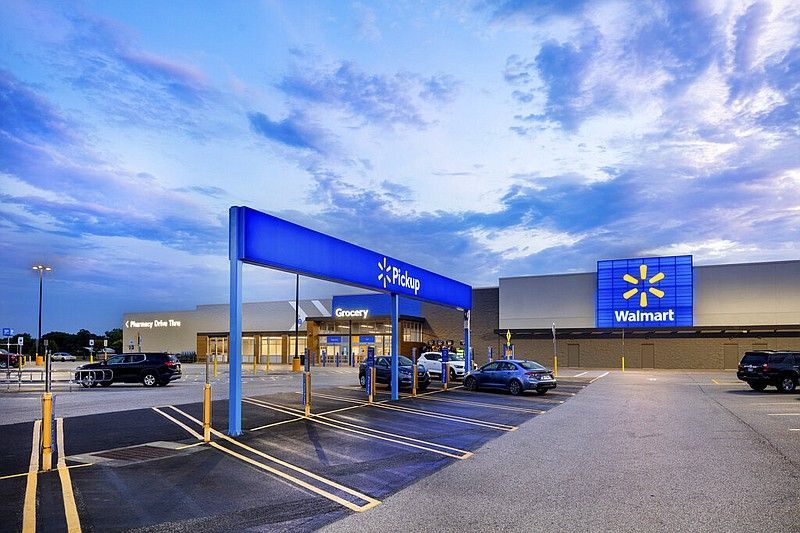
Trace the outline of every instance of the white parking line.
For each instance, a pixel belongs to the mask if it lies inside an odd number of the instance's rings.
[[[776,414],[772,413],[767,415],[770,416],[800,416],[800,413],[780,413]]]
[[[584,375],[588,373],[588,371],[584,371],[584,372],[577,374],[574,376],[571,377],[579,377]]]
[[[606,372],[590,380],[590,383],[592,383],[597,380],[608,375],[611,372]]]

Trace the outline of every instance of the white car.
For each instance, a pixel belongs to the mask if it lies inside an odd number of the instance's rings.
[[[56,352],[51,355],[51,361],[76,361],[76,357],[70,353],[62,352]]]
[[[442,368],[442,356],[440,352],[424,352],[419,357],[417,363],[425,367],[429,374],[434,375],[441,376]],[[463,355],[458,355],[454,353],[448,353],[448,359],[449,377],[451,381],[458,378],[463,378],[465,374],[465,363]]]

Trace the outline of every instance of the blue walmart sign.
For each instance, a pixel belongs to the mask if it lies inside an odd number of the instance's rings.
[[[643,327],[693,326],[693,268],[692,255],[652,258],[644,258],[597,261],[597,288],[596,323],[598,328]]]

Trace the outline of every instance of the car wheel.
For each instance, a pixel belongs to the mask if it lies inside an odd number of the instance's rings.
[[[767,384],[763,383],[753,382],[749,382],[748,384],[753,390],[758,391],[763,391],[767,388]]]
[[[428,388],[428,384],[420,386],[416,389],[419,391],[425,392]]]
[[[81,385],[85,388],[89,388],[95,385],[95,378],[94,373],[90,372],[83,375],[80,381]]]
[[[777,387],[780,392],[787,393],[793,392],[795,389],[797,384],[792,376],[786,375],[788,376],[783,376],[777,386]]]
[[[548,391],[548,389],[540,389],[542,390],[537,390],[536,393],[537,395],[541,396],[547,393]]]
[[[142,383],[148,387],[152,387],[156,385],[158,381],[156,375],[152,372],[146,372],[142,378]]]
[[[456,380],[456,374],[455,370],[451,368],[449,372],[449,377],[451,382]]]
[[[7,366],[7,365],[6,361],[0,361],[0,368],[6,368]]]
[[[366,375],[364,374],[360,374],[359,377],[359,381],[360,385],[362,388],[366,388]]]
[[[470,391],[476,391],[477,389],[477,381],[474,377],[470,376],[466,378],[464,385],[465,388]]]
[[[510,382],[509,387],[509,391],[512,395],[516,396],[521,394],[523,390],[523,388],[521,384],[518,380],[515,379]]]

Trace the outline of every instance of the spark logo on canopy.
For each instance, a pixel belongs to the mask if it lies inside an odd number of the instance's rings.
[[[692,310],[693,298],[692,256],[670,257],[599,261],[597,275],[597,298],[596,317],[597,327],[691,326],[693,322]]]
[[[415,295],[419,292],[421,284],[419,279],[410,275],[407,270],[401,272],[400,269],[389,264],[385,256],[382,262],[380,260],[377,264],[379,272],[377,279],[383,283],[384,290],[390,285],[394,285],[413,290]]]

